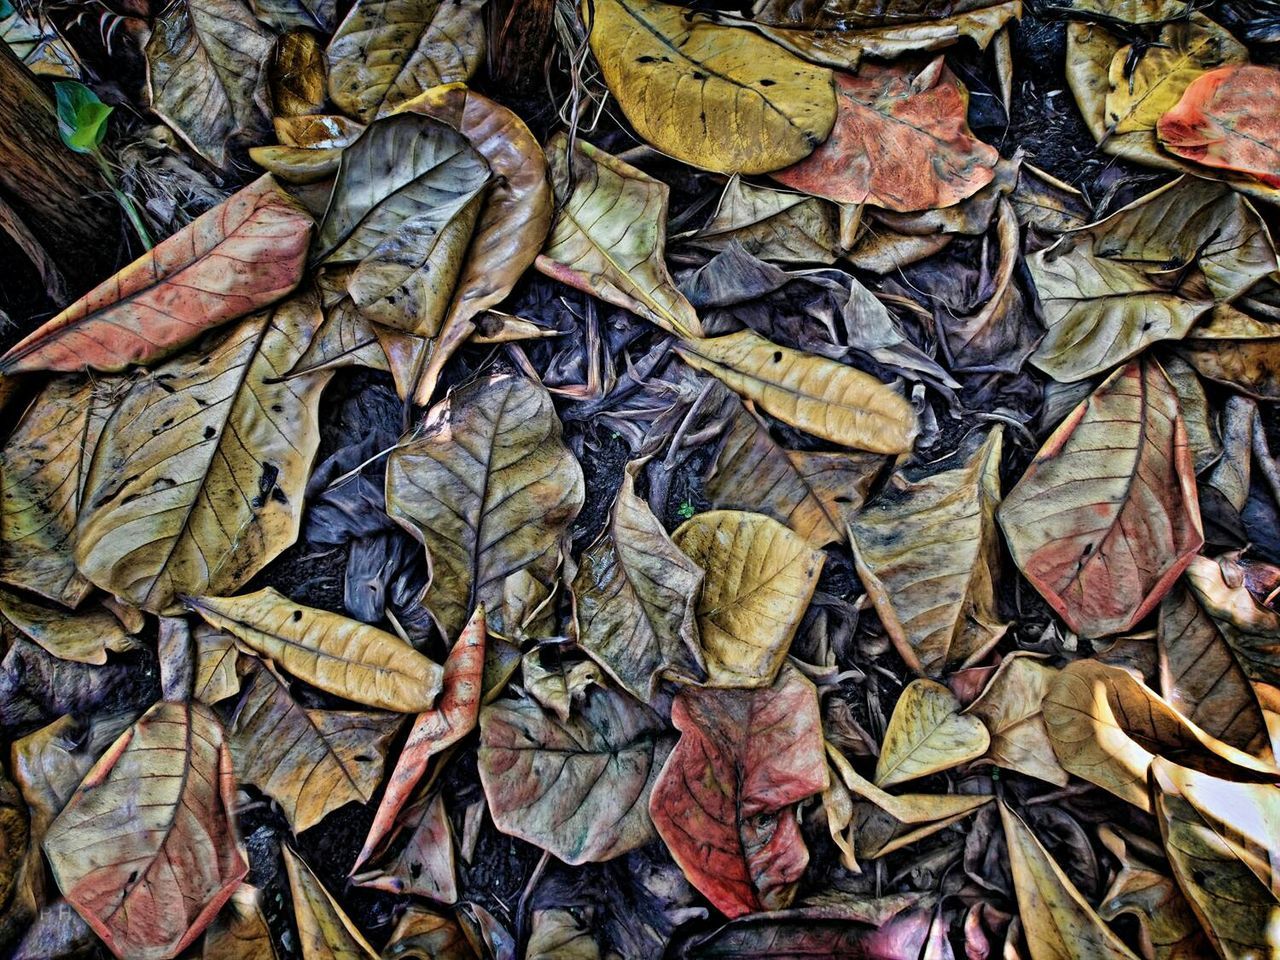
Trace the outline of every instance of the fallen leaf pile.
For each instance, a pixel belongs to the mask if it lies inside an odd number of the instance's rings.
[[[58,94],[66,143],[124,171],[117,194],[146,250],[79,298],[18,321],[0,365],[7,428],[0,451],[0,738],[0,953],[20,959],[605,960],[840,957],[886,960],[1241,960],[1280,956],[1280,460],[1280,266],[1272,236],[1280,194],[1280,5],[1074,0],[1023,11],[1020,0],[775,0],[683,6],[655,0],[131,0],[89,29],[57,5],[0,0],[0,41],[37,74],[94,85]],[[1032,59],[1034,37],[1053,36],[1054,63]]]

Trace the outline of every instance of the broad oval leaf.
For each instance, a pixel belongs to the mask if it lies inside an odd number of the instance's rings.
[[[773,684],[817,584],[825,556],[778,522],[762,515],[735,511],[710,511],[691,518],[674,532],[672,540],[705,574],[697,605],[697,620],[708,685],[730,687],[768,687]]]
[[[198,703],[159,702],[119,738],[91,770],[50,827],[44,841],[45,853],[62,893],[117,956],[131,960],[166,960],[176,956],[204,930],[249,870],[231,819],[235,788],[232,765],[220,722],[208,708]]]
[[[887,787],[955,767],[981,756],[987,751],[990,741],[988,730],[979,718],[961,713],[959,701],[948,688],[931,680],[917,679],[907,685],[896,704],[884,737],[876,767],[875,784],[880,787]]]
[[[908,402],[874,377],[836,361],[777,345],[749,330],[719,337],[687,340],[676,348],[683,359],[695,368],[711,373],[740,395],[758,404],[764,411],[797,428],[833,443],[877,453],[892,454],[910,451],[918,430],[915,415]]]
[[[205,331],[268,305],[293,290],[301,277],[313,223],[309,215],[267,175],[249,185],[197,219],[27,336],[0,358],[0,373],[46,370],[73,372],[86,368],[117,372],[133,364],[153,362],[191,341]]]
[[[1188,85],[1179,102],[1159,119],[1157,130],[1161,146],[1171,153],[1205,167],[1221,169],[1271,187],[1280,187],[1280,131],[1271,112],[1257,109],[1259,104],[1275,102],[1280,96],[1280,71],[1273,67],[1246,64],[1224,67],[1205,73]]]
[[[157,20],[146,47],[148,99],[153,110],[197,152],[216,167],[228,167],[228,140],[241,134],[259,134],[267,129],[262,73],[274,47],[274,39],[238,0],[188,0],[170,5]]]
[[[295,363],[322,318],[314,293],[307,293],[240,322],[214,343],[193,349],[144,375],[132,385],[101,434],[90,470],[78,522],[75,558],[81,573],[100,587],[151,612],[175,612],[180,594],[233,592],[296,539],[302,515],[304,488],[319,441],[318,403],[327,375],[279,381]]]
[[[995,580],[998,575],[999,545],[995,514],[1000,498],[999,469],[1003,434],[997,428],[961,467],[912,481],[897,472],[876,500],[849,524],[856,568],[889,636],[909,667],[930,676],[939,676],[979,660],[1005,633],[996,609]]]
[[[295,922],[303,960],[378,960],[378,954],[343,910],[341,906],[296,852],[286,844],[281,849],[287,873]]]
[[[279,803],[296,835],[320,822],[329,813],[347,803],[368,803],[382,778],[383,759],[403,720],[403,715],[365,711],[308,709],[298,702],[283,683],[268,669],[259,668],[248,681],[248,691],[237,706],[229,736],[229,745],[239,782],[252,784]]]
[[[1090,659],[1076,661],[1063,668],[1050,684],[1041,706],[1054,751],[1065,770],[1101,787],[1150,813],[1148,778],[1151,762],[1159,755],[1210,774],[1261,783],[1280,783],[1280,769],[1217,740],[1192,724],[1166,702],[1125,670]]]
[[[644,500],[635,494],[634,477],[640,464],[634,461],[625,467],[622,485],[611,510],[607,526],[600,539],[582,555],[573,585],[579,642],[631,695],[651,703],[661,675],[699,679],[705,674],[695,618],[696,601],[703,582],[703,571],[675,545]]]
[[[787,186],[842,203],[865,203],[899,212],[948,207],[970,196],[992,180],[999,155],[996,149],[974,138],[967,124],[968,92],[939,57],[917,73],[907,66],[863,64],[857,74],[836,74],[838,116],[830,137],[807,158],[772,176]]]
[[[654,0],[596,0],[589,4],[590,43],[606,83],[637,132],[659,150],[693,166],[724,173],[756,174],[776,170],[808,156],[831,132],[836,113],[831,71],[804,61],[752,31],[694,18],[688,9]]]
[[[583,470],[561,440],[561,426],[548,393],[541,385],[518,376],[496,375],[458,389],[431,409],[419,434],[403,443],[387,458],[387,513],[425,544],[434,575],[423,598],[448,637],[457,637],[475,606],[484,603],[494,629],[501,630],[502,587],[509,576],[522,571],[549,589],[559,564],[561,539],[584,502]]]
[[[793,805],[827,788],[828,781],[816,687],[794,667],[786,664],[771,688],[744,690],[685,687],[677,693],[672,705],[672,722],[682,735],[653,787],[649,807],[658,832],[688,879],[722,912],[731,917],[788,906],[809,858]]]
[[[588,690],[578,712],[564,722],[529,699],[498,701],[480,710],[479,771],[493,820],[498,829],[539,846],[570,865],[608,860],[653,840],[648,798],[656,776],[672,746],[661,719],[644,705],[617,691],[599,687]]]
[[[556,134],[546,148],[558,211],[547,245],[536,261],[537,269],[552,278],[642,316],[678,336],[702,336],[702,328],[694,309],[669,276],[664,260],[668,186],[581,139],[571,143],[564,134]]]
[[[1193,469],[1175,393],[1155,361],[1134,362],[1117,371],[1072,412],[1052,434],[997,512],[1012,556],[1029,581],[1076,632],[1093,637],[1128,631],[1154,608],[1201,547],[1203,540]]]
[[[330,40],[328,50],[330,99],[343,111],[366,122],[382,116],[431,87],[469,79],[482,59],[485,36],[480,14],[485,0],[357,0]]]
[[[212,626],[234,634],[244,646],[297,678],[334,695],[375,708],[404,713],[416,713],[433,707],[442,685],[442,669],[397,636],[340,615],[294,603],[270,587],[242,596],[189,598],[187,603]]]

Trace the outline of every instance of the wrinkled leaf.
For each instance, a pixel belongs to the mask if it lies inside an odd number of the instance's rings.
[[[324,54],[316,34],[304,28],[289,31],[279,39],[270,66],[269,75],[273,113],[277,117],[307,116],[322,113],[325,104],[326,70]]]
[[[409,835],[403,844],[395,843],[395,852],[379,862],[375,869],[353,876],[352,881],[361,886],[396,894],[408,894],[425,897],[450,904],[458,900],[457,868],[452,829],[441,793],[436,792],[409,805],[397,817],[395,826]]]
[[[1068,777],[1055,758],[1041,709],[1044,696],[1058,670],[1030,654],[1016,653],[1005,659],[980,696],[966,711],[982,719],[990,733],[992,742],[986,756],[998,766],[1042,779],[1061,787],[1067,786]]]
[[[47,606],[8,590],[0,589],[0,616],[48,651],[61,659],[90,664],[106,664],[108,652],[120,652],[137,649],[139,642],[128,634],[114,615],[103,607],[85,609],[74,614]]]
[[[688,244],[712,251],[723,251],[735,240],[750,254],[771,262],[788,263],[830,263],[835,259],[839,245],[835,208],[820,199],[801,194],[762,187],[742,180],[735,175],[725,187],[712,218],[697,232],[682,239]]]
[[[945,686],[930,680],[918,679],[907,685],[898,700],[886,730],[876,768],[875,784],[880,787],[892,786],[958,766],[983,755],[991,742],[987,729],[979,718],[961,713],[959,701]]]
[[[410,904],[399,920],[383,953],[384,960],[478,960],[479,956],[466,937],[459,923],[450,917],[430,911],[416,904]]]

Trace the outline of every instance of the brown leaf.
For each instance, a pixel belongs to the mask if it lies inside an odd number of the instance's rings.
[[[1270,112],[1258,110],[1258,104],[1274,102],[1280,95],[1280,71],[1272,67],[1245,64],[1222,67],[1201,75],[1187,86],[1179,103],[1158,119],[1157,130],[1161,145],[1170,152],[1202,166],[1230,171],[1271,187],[1280,187],[1280,133]]]
[[[827,776],[816,687],[794,667],[786,665],[771,688],[743,690],[685,687],[674,697],[671,720],[682,735],[654,785],[649,807],[657,830],[686,876],[720,910],[731,918],[761,910],[785,908],[790,903],[809,856],[800,833],[794,804],[827,788]]]
[[[276,960],[276,953],[272,936],[262,909],[260,891],[247,883],[241,883],[205,933],[202,960]]]
[[[864,203],[899,211],[948,207],[970,196],[992,179],[998,151],[973,137],[967,123],[968,92],[939,58],[915,74],[900,65],[864,64],[857,74],[836,74],[838,109],[836,124],[829,138],[806,159],[773,175],[780,183],[842,203]]]
[[[9,374],[33,370],[78,371],[85,368],[116,372],[136,363],[148,364],[183,346],[207,330],[268,305],[291,291],[300,280],[313,223],[310,217],[266,175],[200,217],[24,338],[0,359],[0,373]]]
[[[452,918],[411,903],[398,922],[383,953],[384,960],[479,960],[479,954],[471,945],[458,922]]]
[[[279,117],[307,116],[321,113],[325,104],[326,92],[326,65],[323,50],[315,33],[307,29],[294,29],[280,37],[270,63],[269,78],[274,116]]]
[[[281,848],[288,876],[294,915],[303,958],[307,960],[377,960],[378,954],[305,862],[287,844]]]
[[[979,697],[966,710],[984,721],[991,735],[991,746],[987,755],[996,765],[1045,780],[1062,787],[1067,785],[1068,775],[1055,760],[1049,736],[1042,713],[1043,697],[1058,671],[1033,655],[1019,652],[1006,658]]]
[[[396,843],[394,854],[389,854],[372,869],[352,877],[352,882],[360,886],[396,894],[407,894],[425,897],[452,905],[458,898],[457,874],[454,837],[442,794],[434,792],[417,800],[399,812],[392,828],[409,834],[403,845]]]

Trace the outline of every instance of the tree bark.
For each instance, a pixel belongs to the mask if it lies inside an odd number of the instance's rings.
[[[61,142],[52,99],[4,42],[0,42],[0,196],[12,207],[63,274],[73,295],[78,295],[102,279],[114,267],[121,239],[120,214],[93,159],[72,151]]]

